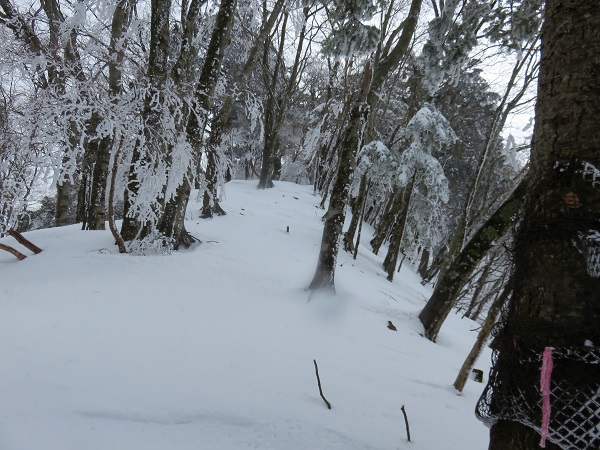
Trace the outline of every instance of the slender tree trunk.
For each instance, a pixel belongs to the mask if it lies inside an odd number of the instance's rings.
[[[531,46],[523,57],[516,64],[513,69],[505,91],[498,106],[495,111],[494,119],[487,133],[486,140],[478,161],[474,177],[470,184],[465,203],[453,232],[452,236],[443,260],[439,267],[438,280],[443,278],[447,269],[460,252],[465,244],[469,231],[476,221],[475,214],[476,202],[480,200],[480,209],[486,200],[488,187],[483,185],[484,173],[491,168],[490,157],[497,144],[500,134],[512,109],[517,106],[521,98],[525,93],[529,84],[534,77],[530,77],[519,92],[510,100],[510,96],[515,86],[517,78],[524,68],[528,67],[527,62],[536,57],[536,46]],[[484,194],[480,195],[483,187]]]
[[[136,172],[138,164],[146,165],[153,164],[149,157],[150,153],[156,158],[166,157],[165,143],[161,141],[163,128],[162,123],[162,104],[164,100],[164,95],[162,91],[169,78],[168,61],[170,38],[169,20],[171,9],[171,0],[151,0],[150,43],[147,76],[149,83],[149,89],[144,102],[144,108],[142,112],[146,149],[140,149],[141,142],[136,143],[133,153],[124,200],[124,214],[121,231],[122,238],[127,241],[148,236],[152,231],[152,224],[146,222],[142,223],[134,214],[130,214],[130,210],[139,191],[140,181]],[[145,150],[146,156],[141,150]]]
[[[275,187],[272,181],[274,169],[274,164],[273,159],[275,150],[277,130],[275,128],[277,101],[276,97],[277,93],[276,91],[282,64],[283,65],[285,36],[288,17],[287,11],[283,17],[279,46],[271,80],[269,80],[269,72],[268,65],[270,46],[269,42],[265,43],[263,58],[263,73],[265,81],[265,85],[268,86],[267,100],[264,110],[265,117],[264,124],[264,139],[262,155],[262,161],[257,188],[262,189]]]
[[[465,312],[462,317],[467,317],[471,318],[471,314],[474,308],[484,300],[480,296],[487,281],[489,273],[492,271],[493,265],[493,259],[489,257],[489,259],[477,281],[471,300]]]
[[[87,212],[86,229],[93,230],[104,230],[106,218],[106,193],[108,170],[110,162],[110,154],[112,143],[112,138],[106,137],[88,144],[89,150],[93,151],[95,160],[93,166],[90,187],[90,201],[87,207]],[[88,134],[95,134],[97,127],[101,120],[100,116],[95,111],[89,122]]]
[[[258,59],[259,52],[263,47],[285,4],[285,0],[277,0],[262,27],[250,50],[244,65],[234,80],[233,87],[212,121],[210,135],[206,146],[207,166],[205,177],[206,184],[203,196],[202,218],[211,218],[214,214],[221,215],[227,214],[220,205],[217,196],[219,165],[219,148],[224,134],[228,127],[235,100],[236,89],[243,87],[247,82]],[[264,11],[266,17],[268,12]]]
[[[311,290],[335,291],[334,279],[336,262],[339,248],[339,240],[344,222],[350,182],[355,168],[356,155],[362,139],[362,126],[368,115],[368,109],[366,101],[371,81],[372,73],[370,63],[368,61],[364,69],[359,93],[351,112],[349,121],[340,146],[340,150],[338,174],[334,183],[327,212],[325,216],[325,222],[317,268],[310,286]]]
[[[75,223],[82,223],[82,230],[85,230],[87,228],[86,205],[87,201],[88,185],[88,175],[84,162],[84,167],[82,171],[80,180],[79,185],[77,188],[77,206],[76,210]]]
[[[348,229],[344,235],[344,250],[348,252],[353,252],[354,248],[354,240],[357,228],[363,212],[364,206],[366,202],[368,181],[366,173],[362,174],[359,189],[359,193],[355,201],[353,211],[352,218]]]
[[[429,263],[430,253],[428,249],[424,248],[422,252],[418,269],[418,273],[421,277],[424,280],[427,274],[428,265]]]
[[[594,430],[599,422],[598,399],[600,380],[598,353],[600,337],[600,189],[598,182],[600,127],[600,92],[597,81],[600,64],[600,16],[596,3],[576,0],[546,0],[542,35],[542,52],[531,163],[532,185],[525,198],[525,216],[515,238],[515,280],[514,291],[503,329],[493,343],[497,352],[489,383],[478,406],[478,415],[492,422],[490,450],[533,450],[539,448],[540,435],[532,426],[541,427],[540,392],[540,364],[537,358],[532,360],[531,355],[540,355],[551,346],[554,362],[551,378],[551,414],[546,449],[585,449],[600,448],[600,436]]]
[[[523,203],[522,199],[528,187],[526,181],[522,181],[511,195],[486,222],[472,238],[459,255],[455,258],[443,277],[439,278],[432,295],[419,316],[425,330],[425,336],[430,340],[435,341],[442,325],[452,308],[460,291],[477,265],[497,240],[502,237],[512,223],[514,215],[522,210]]]
[[[106,212],[106,197],[108,174],[111,152],[113,145],[113,136],[105,136],[96,141],[95,150],[95,161],[90,182],[91,186],[90,203],[88,207],[87,222],[87,229],[94,230],[105,230]],[[108,66],[109,76],[109,93],[114,104],[122,91],[122,76],[121,69],[124,59],[124,49],[127,44],[121,41],[128,25],[135,0],[119,0],[116,4],[112,19]],[[90,126],[94,134],[101,119],[97,112],[92,117]]]
[[[57,185],[56,207],[55,212],[55,226],[64,226],[72,223],[72,218],[70,212],[70,199],[73,186],[71,182],[67,180],[63,180],[63,182]]]
[[[237,4],[237,0],[222,0],[207,50],[204,64],[198,81],[196,85],[195,98],[197,104],[205,115],[209,113],[216,85],[219,78],[222,63],[226,49],[230,41],[230,33]],[[181,185],[177,188],[175,197],[166,204],[165,211],[160,226],[160,231],[174,240],[174,248],[177,249],[181,246],[186,248],[196,241],[185,229],[185,214],[191,191],[191,174],[187,173]],[[204,126],[198,122],[198,115],[191,113],[189,117],[186,129],[189,141],[196,155],[200,156],[202,149]],[[212,199],[208,196],[217,189],[207,189],[204,193],[202,217],[206,217],[209,212],[211,217],[214,210],[216,199]],[[211,159],[217,156],[215,152],[207,151],[206,155],[210,162],[208,166],[207,179],[212,177],[216,178],[216,174],[211,172],[216,166]]]
[[[462,392],[473,367],[490,335],[492,329],[498,318],[501,308],[506,302],[511,291],[511,281],[509,281],[503,291],[497,295],[488,312],[487,317],[479,332],[475,343],[466,358],[453,385],[457,391]]]
[[[117,244],[120,253],[127,253],[126,245],[115,224],[114,203],[114,198],[116,181],[118,169],[118,162],[122,149],[125,137],[121,136],[120,142],[113,159],[113,164],[111,174],[108,201],[108,221],[110,230]]]
[[[362,231],[363,224],[365,220],[365,219],[366,197],[362,204],[361,213],[359,219],[359,224],[355,245],[354,243],[354,248],[353,259],[356,260],[357,258],[360,242]]]
[[[391,234],[388,252],[384,260],[383,266],[388,275],[387,278],[389,282],[393,281],[393,279],[402,242],[411,198],[417,173],[415,173],[409,182],[405,187],[400,197],[400,207],[398,215],[394,219],[395,224]]]
[[[394,186],[394,188],[389,195],[389,198],[381,218],[377,224],[375,234],[370,243],[374,254],[377,254],[388,236],[393,225],[393,222],[401,207],[401,195],[399,195],[397,186]]]
[[[310,10],[310,6],[304,6],[303,11],[303,25],[298,36],[298,43],[294,60],[289,76],[285,81],[285,86],[283,92],[277,90],[278,81],[284,64],[284,55],[285,33],[287,25],[288,13],[284,13],[279,49],[271,83],[264,83],[269,86],[267,104],[265,108],[265,139],[263,149],[261,172],[257,189],[273,188],[273,179],[278,179],[281,172],[280,156],[277,151],[280,130],[292,98],[297,88],[303,64],[303,48],[307,30],[306,26]],[[263,60],[263,65],[266,70],[268,59],[268,46],[265,46],[265,52]],[[264,70],[266,82],[268,77],[268,71]]]

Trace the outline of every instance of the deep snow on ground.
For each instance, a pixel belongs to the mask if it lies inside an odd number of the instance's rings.
[[[199,204],[189,205],[187,229],[204,242],[198,247],[169,255],[119,255],[109,231],[80,231],[77,225],[26,233],[27,237],[45,250],[22,261],[0,251],[0,450],[352,449],[477,450],[487,448],[488,430],[474,418],[474,406],[483,386],[470,381],[460,397],[450,386],[476,337],[476,324],[452,314],[444,326],[437,345],[421,337],[417,315],[430,294],[406,261],[393,283],[386,281],[381,265],[385,251],[376,256],[362,244],[356,261],[342,251],[338,260],[335,297],[310,297],[306,289],[316,265],[322,230],[320,202],[309,187],[279,182],[273,190],[257,191],[254,182],[235,181],[227,184],[226,216],[207,220],[198,219]],[[317,359],[324,392],[334,409],[328,410],[319,395],[312,359]],[[408,443],[401,408],[405,404],[413,443]],[[489,356],[486,352],[477,366],[487,373]],[[372,231],[365,225],[361,242],[368,244]],[[396,325],[398,332],[387,329],[388,319]],[[0,241],[18,247],[12,237]]]

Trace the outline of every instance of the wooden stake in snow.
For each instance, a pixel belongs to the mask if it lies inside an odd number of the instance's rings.
[[[9,228],[7,232],[11,236],[16,240],[22,245],[24,246],[35,254],[38,254],[42,252],[42,249],[41,249],[31,242],[24,237],[23,235],[12,228]]]
[[[14,248],[3,244],[0,244],[0,249],[8,252],[12,254],[20,260],[22,260],[26,258],[26,256]]]
[[[407,434],[407,438],[408,442],[411,442],[410,432],[408,420],[404,405],[402,405],[401,410],[403,414],[405,422],[406,430]]]
[[[316,360],[313,360],[315,368],[317,380],[318,382],[318,386],[321,398],[323,399],[327,406],[330,411],[332,409],[331,405],[324,396],[321,385],[321,383],[318,370],[318,366]]]

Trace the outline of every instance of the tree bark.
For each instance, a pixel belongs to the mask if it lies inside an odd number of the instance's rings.
[[[166,154],[163,143],[159,141],[162,130],[161,117],[161,107],[155,105],[158,99],[159,105],[165,99],[162,90],[168,79],[168,58],[170,42],[170,35],[169,20],[171,8],[171,0],[151,0],[150,42],[148,65],[146,74],[149,84],[149,89],[145,99],[142,114],[144,124],[145,144],[148,148],[147,153],[151,153],[157,158]],[[148,156],[143,153],[138,141],[134,149],[128,177],[127,189],[125,190],[124,207],[124,214],[121,231],[122,238],[127,241],[139,238],[143,238],[150,234],[152,224],[141,222],[134,214],[130,214],[130,209],[139,190],[139,182],[136,170],[138,164],[152,164]]]
[[[497,320],[501,309],[507,300],[511,290],[511,281],[509,281],[502,292],[497,295],[488,312],[486,319],[479,332],[475,343],[466,358],[453,385],[457,391],[462,392],[466,383],[468,376],[472,369],[490,335],[492,329]]]
[[[423,280],[426,278],[430,255],[429,249],[425,248],[424,248],[421,255],[420,262],[419,264],[417,273],[420,275]]]
[[[530,424],[540,424],[539,392],[534,388],[539,381],[539,365],[527,363],[527,355],[540,354],[549,346],[556,356],[552,373],[552,412],[546,448],[581,449],[600,448],[600,437],[591,431],[600,419],[598,410],[584,408],[585,402],[593,400],[600,388],[600,371],[597,365],[581,359],[593,352],[597,355],[600,338],[600,238],[600,189],[597,176],[600,165],[600,126],[600,92],[597,81],[600,64],[600,17],[596,3],[573,0],[547,0],[542,31],[542,52],[534,134],[531,158],[532,185],[525,198],[525,215],[516,237],[515,250],[515,287],[504,326],[494,343],[498,353],[486,392],[492,421],[490,450],[531,450],[539,448],[540,435]],[[511,414],[506,405],[515,403],[527,416]],[[557,422],[559,417],[574,418],[568,425]],[[515,376],[515,367],[520,367],[519,376]],[[569,351],[570,358],[559,358]],[[587,340],[592,346],[582,347]]]
[[[478,305],[484,303],[482,298],[480,297],[484,287],[488,281],[488,277],[493,267],[493,259],[494,258],[490,257],[485,265],[478,278],[470,301],[467,307],[465,312],[462,317],[468,317],[474,320],[471,316],[473,309]]]
[[[362,216],[364,205],[366,201],[367,188],[368,182],[366,173],[362,174],[359,189],[359,193],[354,203],[352,218],[348,229],[344,235],[344,250],[348,252],[354,252],[354,239],[359,222]]]
[[[303,20],[302,27],[298,36],[298,43],[294,60],[289,76],[285,81],[283,92],[277,90],[278,80],[281,72],[284,68],[284,57],[285,29],[287,25],[288,13],[284,13],[281,35],[276,64],[273,70],[273,75],[270,83],[268,83],[268,56],[269,46],[265,45],[265,54],[263,65],[265,76],[265,85],[269,86],[267,94],[267,104],[265,108],[265,135],[263,148],[261,172],[259,178],[258,189],[273,188],[273,179],[277,179],[281,171],[281,164],[277,150],[280,130],[294,94],[298,86],[298,82],[304,65],[302,55],[307,30],[306,26],[310,11],[310,7],[306,5],[303,9]]]
[[[262,162],[257,189],[264,189],[274,187],[273,180],[274,163],[273,160],[277,136],[277,131],[275,126],[277,102],[276,91],[281,68],[283,64],[285,36],[288,17],[287,11],[283,17],[280,40],[272,76],[269,81],[269,69],[268,65],[271,42],[265,42],[263,58],[263,76],[267,90],[267,99],[264,110],[264,139],[262,155]]]
[[[232,88],[211,123],[211,130],[206,147],[207,163],[207,168],[205,176],[206,184],[203,196],[203,205],[201,217],[210,219],[215,214],[224,216],[225,212],[218,202],[217,190],[218,182],[218,162],[219,158],[218,149],[221,144],[223,134],[227,129],[235,101],[236,91],[246,84],[258,59],[258,55],[267,40],[272,29],[275,25],[285,3],[285,0],[277,0],[263,25],[248,54],[245,64],[235,78]]]
[[[392,228],[394,219],[400,209],[401,203],[401,197],[398,193],[398,187],[394,186],[393,190],[389,193],[389,198],[381,218],[377,224],[374,236],[370,242],[371,247],[374,254],[378,254],[379,251],[385,240],[388,236],[391,228]]]
[[[95,161],[90,182],[91,186],[90,203],[88,207],[87,221],[87,229],[94,230],[105,230],[106,212],[106,196],[109,164],[111,152],[114,141],[114,136],[106,136],[97,141],[95,147]],[[119,0],[115,6],[111,26],[111,37],[109,46],[108,75],[110,96],[114,104],[122,91],[122,76],[121,67],[124,60],[124,49],[127,44],[121,41],[128,25],[135,0]],[[92,117],[91,122],[94,132],[101,119],[96,112]]]
[[[64,180],[60,183],[57,183],[56,189],[57,189],[55,217],[55,226],[59,227],[71,224],[72,222],[72,218],[70,212],[70,201],[73,185],[69,180]]]
[[[113,159],[113,164],[111,174],[109,191],[108,202],[108,221],[110,230],[117,244],[120,253],[127,253],[127,249],[124,241],[117,228],[115,223],[114,204],[114,197],[116,180],[118,169],[118,162],[122,149],[125,137],[121,136],[120,142]]]
[[[522,181],[511,195],[486,222],[473,237],[457,257],[453,260],[445,274],[437,282],[433,293],[426,305],[418,316],[424,327],[426,337],[430,340],[435,342],[440,329],[444,321],[450,312],[460,291],[477,265],[497,240],[502,237],[512,223],[514,215],[521,211],[523,206],[523,197],[528,188],[526,182]]]
[[[339,249],[339,240],[344,222],[350,182],[355,168],[356,155],[362,139],[362,125],[368,115],[368,108],[366,101],[369,90],[372,74],[370,63],[368,60],[364,69],[359,93],[351,112],[349,121],[340,146],[340,152],[338,166],[338,174],[334,183],[330,198],[329,207],[325,216],[325,222],[317,267],[312,281],[309,287],[312,291],[319,290],[335,292],[334,278],[336,261]]]
[[[414,187],[415,180],[417,175],[415,171],[415,173],[404,189],[400,197],[400,206],[399,211],[394,220],[395,224],[392,230],[388,251],[384,260],[383,266],[388,275],[387,280],[391,282],[393,279],[400,251],[406,223],[410,201]]]
[[[212,98],[219,78],[225,51],[230,41],[230,32],[234,17],[237,0],[223,0],[220,5],[202,69],[195,90],[195,100],[203,115],[208,115],[210,111]],[[167,202],[162,220],[159,228],[162,233],[173,238],[176,249],[182,246],[187,249],[196,239],[191,237],[185,229],[185,214],[191,190],[191,174],[187,174],[182,183],[176,191],[175,197]],[[202,151],[204,124],[198,123],[198,114],[190,113],[186,128],[186,134],[194,152],[198,157]],[[211,217],[215,207],[219,207],[215,200],[209,197],[211,189],[204,192],[202,217]],[[211,172],[215,166],[211,158],[217,157],[215,153],[207,150],[208,166],[207,179],[217,175]]]

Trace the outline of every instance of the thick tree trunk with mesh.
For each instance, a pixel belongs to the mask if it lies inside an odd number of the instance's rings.
[[[497,240],[504,235],[513,221],[514,215],[522,210],[523,202],[522,198],[527,189],[527,184],[523,180],[512,194],[486,222],[472,238],[459,255],[454,259],[444,275],[437,282],[433,293],[426,305],[419,316],[425,330],[425,336],[434,342],[444,321],[450,312],[460,291],[467,281],[477,265]]]
[[[325,222],[317,267],[312,281],[310,285],[310,290],[322,290],[335,292],[334,280],[336,260],[339,248],[339,239],[342,233],[350,182],[355,168],[356,155],[361,142],[362,126],[368,115],[368,108],[365,102],[368,94],[372,74],[370,63],[367,62],[363,74],[359,94],[351,111],[350,118],[340,146],[339,164],[338,173],[331,193],[329,207],[325,216]]]
[[[523,425],[517,422],[513,422],[501,420],[492,427],[490,434],[490,445],[488,450],[536,450],[540,449],[540,436],[530,428]],[[547,450],[561,450],[559,447],[547,441],[545,448]]]
[[[503,331],[495,342],[500,354],[495,365],[496,383],[488,386],[491,391],[490,409],[493,417],[504,419],[492,426],[490,450],[531,450],[539,448],[539,435],[531,426],[539,427],[539,393],[535,387],[539,380],[539,366],[533,368],[514,356],[520,354],[542,353],[545,347],[553,347],[556,355],[572,355],[588,341],[592,343],[582,355],[597,353],[600,340],[600,173],[600,90],[597,83],[600,70],[600,16],[597,3],[577,0],[547,0],[542,37],[542,55],[531,164],[532,186],[526,198],[525,216],[516,239],[514,293]],[[591,431],[600,419],[598,392],[600,388],[600,368],[596,364],[564,357],[555,361],[552,377],[552,415],[549,439],[558,446],[546,448],[581,449],[600,448],[600,437]],[[515,392],[529,400],[528,427],[518,423],[519,418],[503,409],[510,400],[515,401]],[[514,377],[515,363],[523,366],[521,377]],[[585,407],[586,402],[593,402],[591,408]]]

